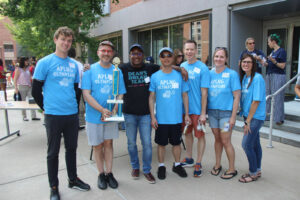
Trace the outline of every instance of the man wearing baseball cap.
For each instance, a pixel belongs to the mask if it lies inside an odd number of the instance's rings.
[[[151,124],[155,130],[155,141],[158,145],[158,159],[159,165],[157,174],[159,179],[166,179],[166,168],[164,163],[165,151],[165,146],[169,143],[173,146],[172,151],[175,161],[173,165],[172,171],[176,173],[181,177],[187,177],[187,173],[180,163],[181,147],[180,145],[181,141],[181,127],[183,110],[182,105],[184,105],[185,115],[184,119],[186,123],[191,123],[188,108],[188,97],[187,92],[189,89],[187,82],[185,82],[179,72],[173,70],[172,65],[174,59],[173,50],[168,47],[164,47],[159,51],[159,55],[162,65],[160,70],[152,75],[149,91],[150,91],[149,102],[151,120]],[[154,113],[154,105],[156,101],[156,116]]]
[[[147,64],[143,62],[144,58],[144,50],[140,44],[133,44],[130,48],[129,58],[130,56],[130,62],[123,64],[119,66],[122,72],[127,92],[124,96],[123,112],[124,114],[129,156],[130,154],[130,161],[132,169],[131,173],[132,179],[138,179],[140,174],[140,165],[136,141],[137,135],[137,129],[139,132],[143,150],[142,157],[143,165],[142,170],[146,180],[150,183],[155,183],[155,179],[151,173],[152,153],[151,130],[151,120],[149,110],[149,103],[148,105],[150,78],[152,74],[159,70],[159,66],[154,64]]]
[[[113,156],[113,139],[119,138],[118,124],[114,122],[104,122],[102,118],[110,117],[117,108],[116,105],[112,112],[107,108],[107,101],[112,94],[113,72],[115,67],[111,64],[111,60],[114,54],[114,45],[109,41],[104,41],[99,44],[97,53],[100,60],[92,65],[88,71],[84,72],[82,80],[82,87],[84,98],[86,102],[86,130],[88,138],[88,144],[93,147],[96,164],[99,172],[98,181],[98,188],[103,190],[107,188],[107,185],[114,189],[118,187],[118,182],[114,177],[112,172]],[[122,71],[119,74],[119,94],[116,99],[122,99],[123,95],[126,91],[122,75]]]

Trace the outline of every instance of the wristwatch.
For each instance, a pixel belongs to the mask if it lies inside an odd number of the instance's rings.
[[[245,120],[244,123],[247,127],[248,125],[248,124]]]

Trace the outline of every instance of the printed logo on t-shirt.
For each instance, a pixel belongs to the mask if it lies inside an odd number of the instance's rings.
[[[147,71],[140,71],[138,72],[128,72],[128,80],[132,82],[130,83],[134,85],[137,84],[141,84],[146,82],[147,75]],[[150,78],[149,80],[148,84],[150,82]]]
[[[72,79],[64,78],[60,81],[59,82],[60,86],[67,87],[68,87],[69,83],[72,82]]]
[[[106,85],[100,89],[100,92],[103,94],[109,94],[110,92],[110,88],[112,88],[108,85]]]
[[[179,82],[178,82],[174,80],[160,80],[159,84],[157,88],[159,89],[157,90],[166,90],[163,94],[163,98],[169,98],[173,95],[175,94],[175,90],[179,89]]]
[[[95,84],[112,84],[112,75],[110,74],[98,74],[97,78],[98,79],[94,80]]]

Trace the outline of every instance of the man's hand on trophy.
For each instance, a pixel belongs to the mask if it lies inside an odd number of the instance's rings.
[[[105,119],[112,116],[112,111],[111,113],[108,109],[104,108],[103,108],[101,112],[102,113],[101,120],[104,121],[105,121]]]

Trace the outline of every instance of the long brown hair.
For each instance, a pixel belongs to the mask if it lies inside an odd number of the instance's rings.
[[[242,84],[243,78],[246,73],[246,72],[242,70],[242,61],[247,58],[250,58],[252,62],[251,76],[250,81],[247,87],[247,89],[249,88],[252,82],[253,78],[255,75],[256,70],[257,66],[256,61],[252,55],[247,53],[244,53],[242,56],[241,61],[239,65],[239,66],[240,82],[242,86]]]

